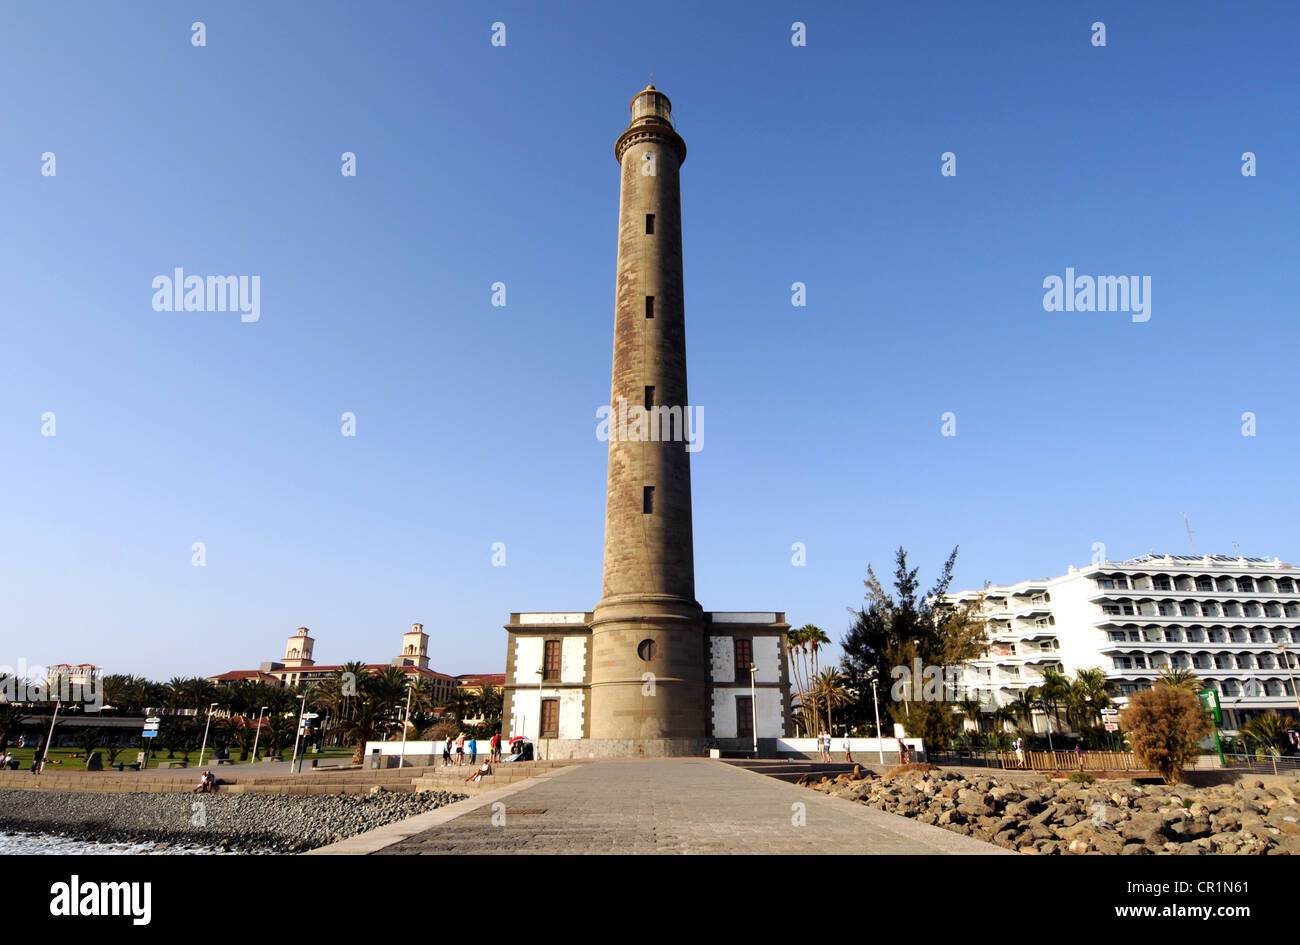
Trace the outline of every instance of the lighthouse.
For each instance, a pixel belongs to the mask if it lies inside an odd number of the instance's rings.
[[[695,599],[689,445],[682,429],[689,412],[684,308],[680,176],[687,146],[673,126],[670,99],[651,84],[632,99],[630,121],[613,148],[621,169],[611,399],[611,409],[641,407],[647,424],[612,426],[609,441],[602,596],[592,619],[591,717],[593,738],[672,739],[705,737],[703,609]]]
[[[507,625],[504,731],[536,740],[543,758],[698,756],[712,749],[771,755],[792,716],[784,612],[763,609],[705,613],[695,595],[690,457],[702,446],[701,410],[688,401],[680,179],[687,148],[674,126],[670,98],[651,84],[632,98],[630,120],[613,145],[620,180],[610,401],[603,412],[608,421],[602,596],[592,611],[512,612]]]

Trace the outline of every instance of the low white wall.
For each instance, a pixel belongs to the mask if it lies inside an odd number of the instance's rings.
[[[444,742],[407,740],[404,753],[408,756],[419,755],[435,755],[440,757],[443,749]],[[377,748],[380,755],[402,756],[402,741],[367,741],[364,754],[369,757]],[[478,754],[487,754],[490,750],[489,738],[480,738],[477,743]],[[469,739],[465,740],[465,754],[469,755]],[[504,755],[507,748],[503,739],[502,750]],[[452,752],[455,756],[455,745],[453,741]]]
[[[878,757],[881,750],[887,755],[898,755],[898,740],[894,738],[856,738],[850,738],[850,751],[855,754],[860,753],[864,756],[864,760],[871,760],[867,755]],[[816,755],[818,750],[816,738],[778,738],[776,744],[777,753],[790,752]],[[923,741],[917,738],[904,738],[903,741],[912,753],[914,760],[925,755]],[[832,739],[832,756],[843,754],[843,736],[837,736]]]

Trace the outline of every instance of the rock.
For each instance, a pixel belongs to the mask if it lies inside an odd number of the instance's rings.
[[[1063,826],[1056,830],[1057,836],[1064,840],[1071,840],[1082,839],[1090,841],[1097,835],[1097,829],[1089,822],[1082,822],[1073,825]]]
[[[1129,819],[1116,824],[1116,829],[1120,836],[1129,839],[1146,842],[1156,839],[1162,839],[1165,833],[1166,825],[1164,818],[1158,813],[1150,812],[1138,812]]]

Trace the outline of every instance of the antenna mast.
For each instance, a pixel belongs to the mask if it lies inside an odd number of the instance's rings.
[[[1187,512],[1181,512],[1184,520],[1193,555],[1196,555],[1196,548],[1192,530],[1190,526],[1190,521]]]

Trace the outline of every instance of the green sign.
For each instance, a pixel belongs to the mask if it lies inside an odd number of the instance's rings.
[[[1197,690],[1197,694],[1204,709],[1210,713],[1216,725],[1221,724],[1222,719],[1221,709],[1217,691],[1209,688]]]

